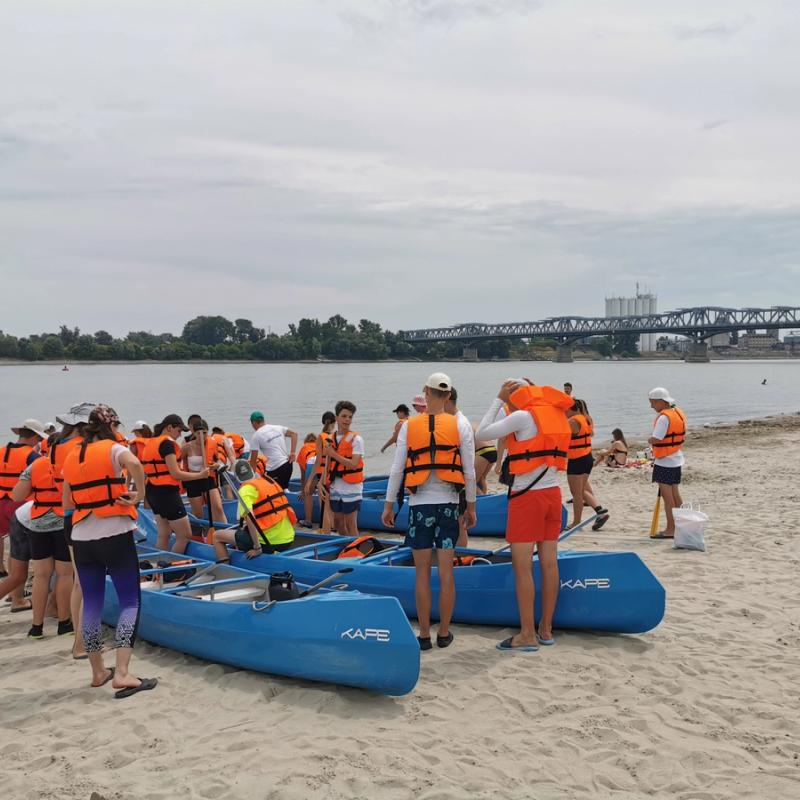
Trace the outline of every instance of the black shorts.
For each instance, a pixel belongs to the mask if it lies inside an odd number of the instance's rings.
[[[27,529],[27,533],[30,547],[30,560],[41,560],[49,558],[62,562],[70,562],[70,557],[63,528],[47,532],[38,532]]]
[[[187,516],[187,512],[182,500],[178,487],[172,486],[159,486],[148,483],[146,489],[145,497],[153,513],[169,521],[177,520]]]
[[[31,560],[30,546],[27,533],[27,529],[18,521],[15,514],[12,514],[9,525],[10,557],[18,561],[27,562]]]
[[[200,497],[212,489],[218,488],[217,480],[215,476],[210,476],[207,478],[187,481],[183,484],[186,491],[187,497],[192,498]]]
[[[592,454],[590,453],[586,455],[575,459],[568,460],[567,471],[567,475],[587,475],[591,473],[594,461]]]
[[[239,528],[235,534],[235,541],[237,549],[242,552],[247,552],[252,549],[253,545],[251,536],[248,530]],[[294,542],[289,542],[277,545],[266,544],[262,543],[263,553],[269,553],[281,552],[294,547]]]
[[[493,464],[497,462],[497,457],[498,455],[496,447],[484,447],[476,450],[475,455],[476,457],[480,457],[487,461],[488,463]]]
[[[681,482],[681,473],[682,469],[680,466],[676,467],[670,467],[655,465],[653,466],[652,482],[668,485],[679,485]]]
[[[287,489],[292,476],[294,463],[288,460],[284,465],[272,471],[267,470],[267,475],[280,485],[282,489]]]

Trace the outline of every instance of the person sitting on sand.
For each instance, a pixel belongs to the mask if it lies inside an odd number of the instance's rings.
[[[249,461],[239,459],[234,466],[235,475],[240,482],[239,494],[244,505],[237,506],[241,525],[235,530],[215,530],[213,541],[217,559],[222,562],[230,560],[226,545],[234,546],[249,559],[262,554],[278,552],[291,548],[294,542],[296,517],[282,488],[270,477],[257,477]]]
[[[475,500],[474,447],[472,429],[465,417],[447,413],[445,407],[452,390],[452,381],[444,373],[434,373],[427,378],[424,390],[427,412],[411,418],[400,430],[394,461],[391,469],[381,522],[388,528],[393,528],[395,521],[394,503],[402,479],[411,494],[409,501],[409,520],[405,543],[411,549],[416,573],[415,596],[419,629],[418,639],[421,651],[431,650],[430,621],[432,594],[430,585],[432,556],[435,549],[439,583],[439,624],[436,641],[438,648],[448,647],[454,639],[449,627],[455,604],[454,552],[459,536],[459,508],[460,492],[464,489],[466,501],[464,514],[466,529],[473,527],[476,521]]]
[[[410,415],[410,411],[407,405],[400,403],[393,411],[397,417],[392,436],[389,439],[381,448],[380,452],[384,453],[387,448],[396,443],[398,434],[401,427],[408,419]]]
[[[611,444],[608,448],[598,451],[594,461],[595,466],[604,461],[606,466],[614,468],[623,467],[627,464],[628,456],[628,445],[621,429],[616,428],[612,430],[612,440]]]
[[[686,417],[665,388],[658,386],[649,392],[650,407],[658,413],[653,428],[653,435],[647,440],[653,449],[654,463],[652,481],[659,485],[659,493],[664,503],[666,528],[656,534],[652,538],[674,538],[675,528],[673,509],[680,508],[683,502],[679,490],[682,468],[685,462],[682,450],[686,433]]]

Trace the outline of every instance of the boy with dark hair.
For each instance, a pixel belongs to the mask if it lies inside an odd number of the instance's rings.
[[[329,443],[325,445],[324,454],[327,458],[327,473],[328,477],[327,492],[334,517],[334,523],[337,533],[358,537],[357,517],[363,494],[365,444],[361,435],[351,429],[353,417],[356,412],[356,407],[351,401],[338,401],[335,407],[337,429]]]

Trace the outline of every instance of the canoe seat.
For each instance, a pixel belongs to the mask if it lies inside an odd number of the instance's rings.
[[[249,586],[251,587],[237,587],[225,588],[214,592],[212,597],[210,589],[196,596],[203,600],[212,600],[216,602],[252,602],[252,601],[265,598],[265,589],[262,587]]]

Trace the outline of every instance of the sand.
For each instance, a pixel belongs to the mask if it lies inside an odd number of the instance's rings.
[[[59,798],[386,798],[673,798],[699,800],[722,798],[798,798],[800,794],[800,543],[796,468],[800,437],[800,417],[794,416],[693,433],[686,449],[684,499],[698,504],[711,516],[708,553],[681,551],[647,537],[654,498],[649,470],[596,470],[592,482],[613,516],[602,532],[583,532],[569,540],[572,547],[635,550],[666,586],[668,609],[658,629],[638,637],[559,632],[557,645],[534,654],[499,654],[493,645],[512,631],[456,624],[454,646],[424,654],[419,684],[412,694],[395,700],[362,692],[237,671],[140,642],[134,658],[137,673],[160,678],[158,689],[125,701],[113,700],[110,687],[90,689],[87,663],[71,661],[68,642],[51,635],[37,642],[25,640],[28,616],[0,611],[0,788],[8,800]]]

